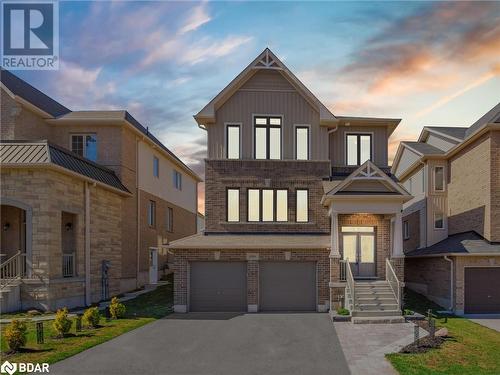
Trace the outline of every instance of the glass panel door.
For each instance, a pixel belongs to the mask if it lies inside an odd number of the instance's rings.
[[[363,235],[365,234],[360,234],[359,259],[359,277],[372,277],[376,275],[375,268],[375,238],[373,234]]]
[[[343,259],[349,261],[354,277],[372,277],[376,276],[375,250],[375,235],[373,227],[362,229],[366,229],[364,233],[360,231],[360,227],[343,227],[342,241]],[[353,228],[358,230],[350,230]],[[343,229],[347,229],[345,233]]]

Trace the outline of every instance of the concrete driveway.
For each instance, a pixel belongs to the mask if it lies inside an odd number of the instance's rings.
[[[500,314],[467,314],[462,316],[476,323],[486,327],[497,331],[500,332]]]
[[[110,374],[204,374],[230,375],[239,374],[315,374],[325,373],[338,375],[350,374],[333,325],[326,314],[240,314],[204,314],[175,314],[140,328],[60,362],[50,366],[50,374],[71,374],[75,375]]]

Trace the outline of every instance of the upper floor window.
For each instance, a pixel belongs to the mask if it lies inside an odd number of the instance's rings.
[[[295,152],[297,160],[309,160],[309,127],[305,126],[295,126]]]
[[[95,162],[97,159],[97,138],[95,134],[71,134],[71,151],[79,155]]]
[[[361,165],[368,160],[371,160],[372,156],[372,149],[371,134],[347,134],[346,139],[346,157],[347,165],[353,165],[351,166]]]
[[[227,125],[226,130],[226,149],[227,155],[225,156],[229,159],[240,159],[240,126],[231,124],[232,125]]]
[[[444,229],[444,215],[441,213],[438,212],[434,213],[434,229]]]
[[[156,223],[156,205],[155,201],[149,201],[148,206],[148,210],[147,214],[148,220],[148,225],[151,227],[155,227]]]
[[[409,223],[408,221],[404,221],[403,224],[403,236],[405,240],[406,240],[410,238],[410,232]]]
[[[254,153],[256,159],[281,159],[281,127],[282,119],[279,117],[259,117],[255,117],[254,130]]]
[[[299,222],[308,222],[308,190],[306,189],[297,189],[296,192],[296,221]]]
[[[182,174],[179,172],[175,170],[173,172],[173,185],[176,189],[181,190],[182,190]]]
[[[444,167],[442,166],[437,166],[435,167],[434,168],[434,190],[437,191],[443,191],[445,190],[444,183]]]
[[[159,159],[157,157],[153,156],[153,173],[154,177],[159,177]]]
[[[288,191],[285,189],[248,189],[248,221],[277,222],[284,222],[288,221]]]
[[[239,189],[235,188],[228,188],[227,191],[227,221],[230,222],[236,222],[240,221],[239,210]]]
[[[166,214],[166,231],[169,232],[173,232],[173,208],[169,207],[167,207]]]

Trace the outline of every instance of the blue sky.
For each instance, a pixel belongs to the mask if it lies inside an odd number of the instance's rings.
[[[142,123],[147,126],[170,148],[197,171],[202,173],[206,144],[205,133],[197,128],[192,116],[199,110],[267,46],[336,114],[346,115],[398,117],[404,119],[391,140],[391,153],[400,139],[415,139],[423,125],[467,126],[500,101],[500,2],[479,3],[457,2],[273,2],[68,2],[60,2],[60,43],[61,69],[54,72],[16,72],[21,76],[71,109],[127,109]]]

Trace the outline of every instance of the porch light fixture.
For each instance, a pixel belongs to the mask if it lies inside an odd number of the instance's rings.
[[[10,223],[8,222],[6,222],[3,227],[3,230],[6,231],[10,228]]]
[[[65,226],[66,230],[69,231],[72,229],[73,225],[71,222],[68,222]]]

